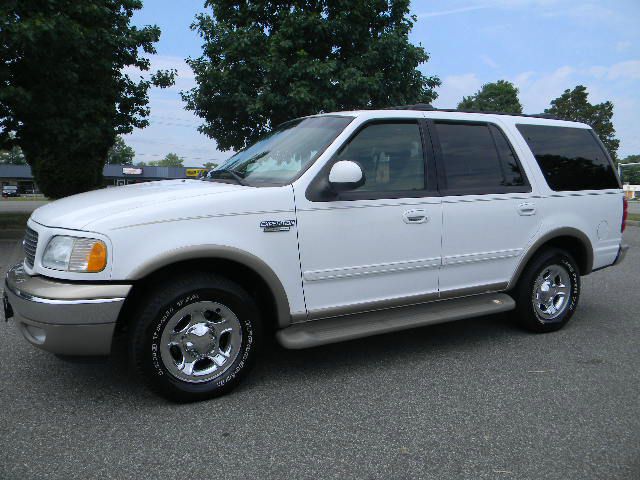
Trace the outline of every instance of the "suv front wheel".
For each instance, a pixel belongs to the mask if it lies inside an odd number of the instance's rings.
[[[258,308],[252,297],[238,284],[218,275],[206,273],[195,273],[178,277],[156,286],[143,302],[132,329],[130,339],[130,353],[133,365],[151,389],[171,400],[183,402],[201,400],[221,395],[233,389],[247,373],[253,364],[261,337],[261,321]]]
[[[544,333],[558,330],[568,323],[577,308],[580,292],[580,277],[579,270],[573,257],[563,250],[555,248],[548,248],[536,255],[529,263],[523,272],[517,285],[512,294],[517,303],[513,314],[518,323],[528,330],[538,333]]]

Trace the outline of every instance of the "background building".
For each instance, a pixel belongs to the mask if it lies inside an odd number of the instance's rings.
[[[199,168],[118,165],[105,165],[103,172],[104,179],[103,183],[104,187],[118,186],[137,183],[160,180],[186,178],[199,178],[207,169]],[[30,166],[26,165],[0,164],[0,186],[11,185],[17,185],[21,194],[38,193],[37,186],[34,182]]]

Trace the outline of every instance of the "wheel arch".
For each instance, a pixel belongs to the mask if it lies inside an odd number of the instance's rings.
[[[245,288],[251,293],[257,296],[257,300],[261,307],[266,309],[265,320],[274,328],[282,328],[288,326],[291,322],[290,306],[285,289],[275,272],[260,258],[248,252],[233,247],[205,245],[185,247],[164,253],[139,265],[129,276],[133,282],[133,287],[127,298],[119,316],[117,331],[121,331],[128,321],[131,312],[135,309],[140,298],[157,282],[172,274],[188,271],[212,271],[228,277]]]
[[[508,289],[514,288],[526,266],[537,253],[545,248],[552,247],[556,247],[565,250],[572,255],[577,263],[581,275],[588,275],[593,270],[594,252],[592,244],[588,236],[583,232],[577,229],[569,227],[565,227],[548,232],[540,237],[530,246],[518,265],[508,285]]]

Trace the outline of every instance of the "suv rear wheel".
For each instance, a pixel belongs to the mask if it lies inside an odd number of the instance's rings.
[[[513,312],[514,317],[524,328],[537,333],[553,332],[560,329],[568,322],[574,313],[577,306],[580,292],[580,274],[575,261],[572,256],[563,250],[555,248],[549,248],[539,253],[529,262],[512,294],[516,301],[516,308]]]
[[[218,275],[205,273],[194,273],[170,280],[157,286],[140,308],[130,335],[130,353],[133,365],[151,389],[169,399],[182,402],[202,400],[224,394],[236,386],[252,366],[261,337],[261,322],[258,308],[252,297],[238,284]]]

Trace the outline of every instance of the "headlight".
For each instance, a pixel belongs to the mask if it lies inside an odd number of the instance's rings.
[[[105,243],[97,239],[82,238],[65,236],[55,236],[49,242],[44,252],[42,260],[42,265],[47,268],[59,270],[78,272],[93,273],[102,271],[105,267],[107,262],[107,249]]]

